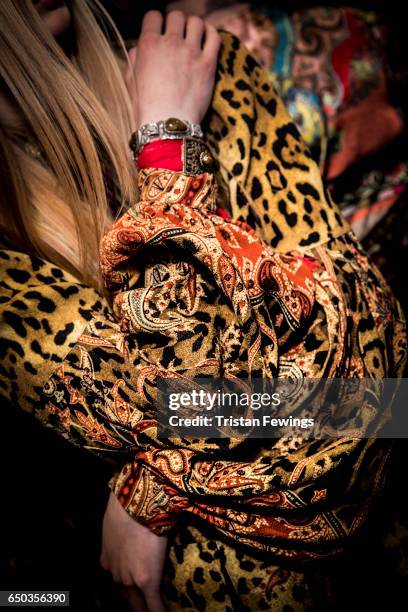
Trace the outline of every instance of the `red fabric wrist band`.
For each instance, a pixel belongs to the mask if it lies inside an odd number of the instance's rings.
[[[137,164],[138,168],[160,168],[175,171],[179,171],[183,170],[182,150],[182,139],[162,139],[150,142],[145,145],[140,152],[137,158]]]
[[[137,158],[137,166],[139,169],[146,168],[159,168],[174,171],[183,171],[182,148],[182,139],[162,139],[149,142],[141,150]],[[221,208],[217,208],[217,214],[226,219],[230,218],[228,213]]]

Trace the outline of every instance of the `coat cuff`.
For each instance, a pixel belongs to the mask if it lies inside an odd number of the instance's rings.
[[[166,536],[177,524],[177,509],[172,502],[172,498],[176,493],[173,489],[160,480],[156,474],[143,464],[134,461],[128,463],[110,479],[109,484],[110,488],[129,515],[159,536]]]

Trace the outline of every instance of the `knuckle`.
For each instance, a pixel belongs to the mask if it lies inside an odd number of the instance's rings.
[[[151,584],[151,579],[148,573],[143,571],[139,571],[133,578],[138,587],[143,590],[147,590],[150,588]]]
[[[159,40],[160,36],[158,33],[150,31],[142,33],[139,39],[139,45],[137,45],[141,48],[149,48],[156,45]]]
[[[139,42],[142,41],[146,42],[147,41],[154,41],[158,40],[160,36],[157,32],[150,30],[141,33],[139,40]]]
[[[217,54],[215,53],[210,53],[212,54],[208,54],[201,59],[201,68],[204,73],[208,73],[213,71],[214,70],[217,58]]]
[[[191,64],[198,59],[199,53],[195,44],[188,41],[184,43],[184,60],[187,66],[187,68],[191,68]]]
[[[182,40],[180,36],[176,33],[171,32],[165,34],[165,38],[168,45],[172,47],[177,47],[181,45]]]
[[[183,46],[184,52],[184,56],[187,63],[194,59],[196,59],[199,54],[197,47],[194,43],[190,41],[186,41]]]

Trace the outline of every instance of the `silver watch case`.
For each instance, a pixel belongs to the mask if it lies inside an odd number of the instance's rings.
[[[198,138],[203,138],[203,132],[199,124],[193,124],[187,121],[176,118],[171,118],[164,120],[145,124],[132,134],[129,144],[135,158],[138,154],[143,146],[152,140],[161,139],[177,139],[189,137]]]

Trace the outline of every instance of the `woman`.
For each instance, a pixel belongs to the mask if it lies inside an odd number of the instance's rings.
[[[213,93],[219,38],[214,29],[176,12],[169,14],[164,28],[160,13],[147,13],[136,52],[130,51],[129,100],[113,59],[83,2],[69,5],[75,33],[63,54],[30,4],[7,1],[0,8],[9,28],[2,28],[3,128],[2,177],[6,188],[2,224],[10,247],[2,251],[2,277],[6,293],[2,305],[3,395],[75,443],[115,458],[122,465],[110,482],[112,491],[104,522],[102,564],[118,580],[141,587],[150,610],[163,610],[160,587],[164,563],[166,606],[176,609],[303,609],[316,605],[316,563],[342,553],[346,541],[358,532],[382,487],[391,449],[387,442],[352,437],[308,442],[285,438],[276,441],[196,440],[161,441],[157,438],[156,397],[158,375],[177,380],[187,376],[335,377],[380,378],[400,375],[405,361],[405,328],[401,310],[324,191],[318,170],[262,70],[233,37],[224,36]],[[132,172],[123,145],[133,127],[172,118],[181,138],[135,142],[140,196],[133,195]],[[180,120],[204,124],[207,143],[183,136]],[[102,234],[100,265],[104,289],[99,276],[95,248]],[[327,575],[321,577],[326,590],[320,596],[328,604]],[[212,171],[212,156],[220,163],[216,174]],[[119,217],[120,203],[131,207]]]

